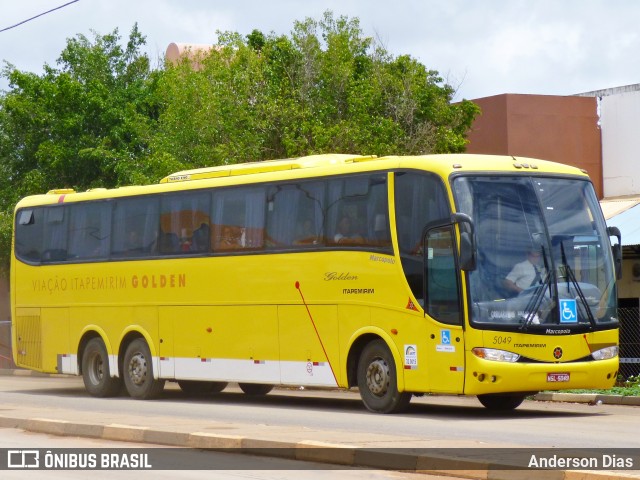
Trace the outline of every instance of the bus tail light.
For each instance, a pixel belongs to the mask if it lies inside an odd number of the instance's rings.
[[[521,355],[515,353],[502,350],[487,348],[476,347],[472,349],[472,353],[478,357],[486,360],[513,363],[517,362]]]

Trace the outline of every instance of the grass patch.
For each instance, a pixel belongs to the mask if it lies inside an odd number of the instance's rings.
[[[596,394],[611,395],[634,396],[640,396],[640,375],[630,377],[626,380],[621,377],[619,377],[615,385],[611,388],[606,390],[596,389],[585,389],[563,390],[562,393],[583,393]]]

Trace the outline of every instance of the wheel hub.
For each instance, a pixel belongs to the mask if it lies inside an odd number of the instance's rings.
[[[97,384],[103,379],[104,375],[104,368],[103,363],[99,355],[95,355],[91,358],[90,367],[91,367],[89,372],[92,383]]]
[[[147,364],[144,355],[137,353],[131,358],[129,363],[128,370],[129,376],[132,382],[137,385],[142,385],[146,379],[147,371]]]
[[[387,391],[390,383],[389,366],[381,359],[376,359],[369,364],[366,375],[367,385],[371,393],[378,396],[383,396]]]

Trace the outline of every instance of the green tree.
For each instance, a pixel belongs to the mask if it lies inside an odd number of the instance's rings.
[[[150,70],[148,57],[139,51],[145,41],[135,25],[125,46],[121,46],[118,31],[102,36],[95,33],[92,41],[81,35],[68,41],[57,62],[57,68],[45,65],[43,75],[22,72],[7,64],[2,74],[10,81],[10,91],[0,99],[1,117],[0,155],[3,160],[3,168],[9,170],[12,185],[16,195],[39,193],[51,188],[70,187],[81,189],[98,186],[110,187],[155,179],[154,165],[146,163],[149,152],[149,142],[158,113],[158,103],[154,93],[158,75]],[[3,207],[7,207],[7,199],[3,199]]]
[[[152,145],[153,152],[189,167],[298,156],[312,153],[339,152],[370,154],[421,154],[465,151],[466,135],[479,108],[471,102],[452,103],[454,92],[438,75],[407,55],[395,57],[363,35],[357,19],[335,18],[331,12],[326,12],[321,21],[310,19],[296,23],[290,36],[264,34],[257,30],[245,37],[229,32],[219,34],[219,46],[197,59],[191,57],[174,66],[170,64],[158,84],[164,103],[157,135]]]
[[[465,136],[479,108],[468,100],[452,104],[454,91],[439,75],[408,55],[393,56],[362,33],[358,20],[326,13],[321,20],[296,21],[290,35],[265,34],[256,29],[245,37],[233,32],[219,33],[219,44],[206,54],[186,56],[180,63],[152,71],[148,57],[140,51],[146,41],[135,25],[123,46],[117,30],[104,36],[94,33],[92,40],[82,35],[69,39],[54,68],[46,64],[42,75],[19,71],[7,63],[1,74],[9,80],[10,90],[0,94],[0,268],[8,266],[13,206],[21,196],[69,186],[77,190],[154,182],[171,172],[189,168],[328,152],[383,155],[458,152],[465,150]]]
[[[222,34],[220,38],[220,45],[207,55],[198,54],[188,55],[176,66],[169,66],[159,81],[159,96],[163,99],[162,112],[152,145],[153,157],[175,162],[186,168],[263,159],[261,152],[263,129],[258,115],[260,110],[257,106],[263,102],[263,93],[261,83],[260,58],[252,49],[245,45],[238,34]],[[200,65],[196,70],[193,65]]]
[[[93,187],[108,187],[153,181],[172,170],[174,166],[149,161],[149,144],[159,112],[159,103],[155,93],[159,72],[151,71],[148,57],[140,51],[145,41],[135,25],[125,45],[121,45],[121,39],[117,30],[107,35],[94,34],[92,41],[82,35],[69,39],[57,62],[56,68],[46,64],[42,75],[19,71],[7,63],[1,74],[9,80],[10,89],[0,97],[0,212],[10,219],[13,207],[19,198],[28,194],[41,193],[53,188],[69,187],[81,190]],[[10,237],[11,222],[0,217],[0,246],[3,250],[3,266],[7,265],[8,250],[4,250]]]

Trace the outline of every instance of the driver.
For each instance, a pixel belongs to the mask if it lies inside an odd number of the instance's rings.
[[[524,290],[541,282],[541,271],[539,265],[541,256],[540,252],[534,249],[530,249],[525,260],[514,265],[512,269],[506,277],[503,282],[504,287],[509,291],[518,294]]]

